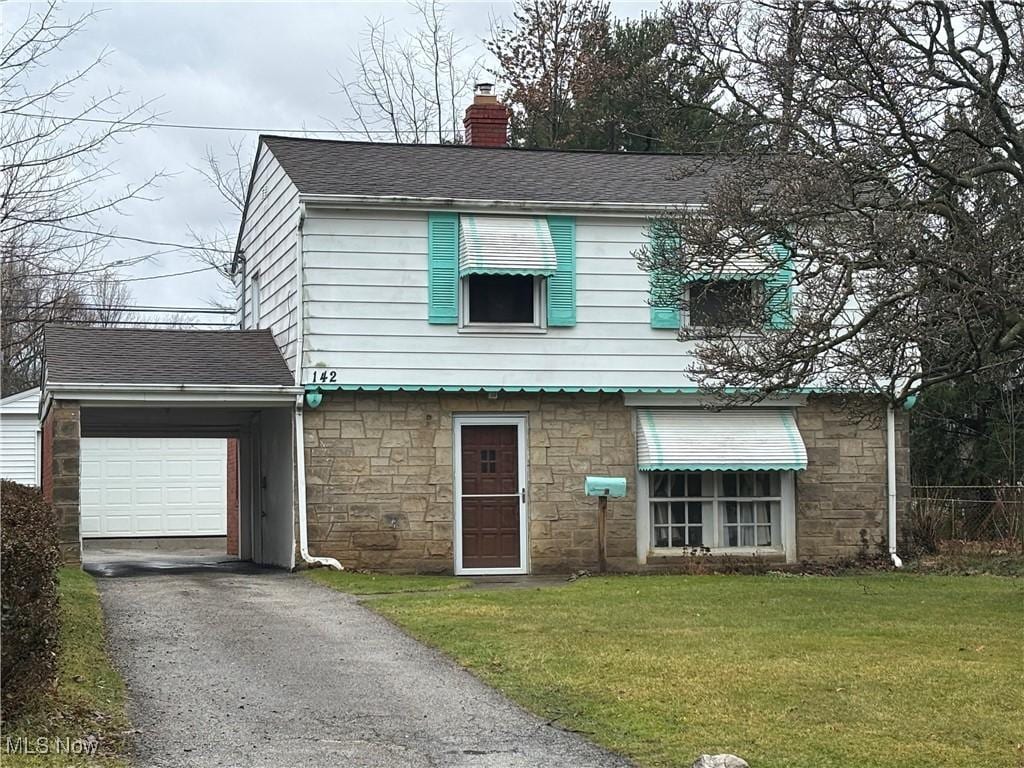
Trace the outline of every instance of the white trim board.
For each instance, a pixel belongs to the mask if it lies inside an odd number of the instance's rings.
[[[529,524],[528,505],[529,501],[527,466],[527,416],[519,414],[455,414],[453,418],[453,449],[454,569],[455,574],[468,576],[483,575],[512,575],[529,573],[530,561],[528,528]],[[513,425],[517,427],[518,470],[520,487],[528,492],[521,494],[520,507],[520,568],[462,568],[461,464],[461,427],[467,425],[488,426],[495,425]]]

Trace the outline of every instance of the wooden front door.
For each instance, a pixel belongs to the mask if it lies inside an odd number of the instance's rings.
[[[519,425],[507,424],[463,424],[459,426],[460,504],[461,565],[460,570],[498,570],[522,568],[522,508],[524,487],[520,472]]]

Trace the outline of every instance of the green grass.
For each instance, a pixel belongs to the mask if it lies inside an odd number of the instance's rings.
[[[322,568],[303,571],[305,575],[312,580],[342,592],[360,595],[368,595],[413,592],[430,592],[456,590],[471,586],[467,580],[444,576],[420,575],[394,575],[347,571],[336,571]]]
[[[4,739],[24,736],[33,741],[39,737],[53,738],[87,739],[91,736],[99,740],[98,753],[92,756],[2,754],[2,762],[5,767],[28,768],[38,766],[103,766],[110,768],[125,766],[126,736],[129,726],[124,707],[124,684],[106,654],[103,619],[98,593],[92,577],[78,569],[66,568],[60,572],[61,643],[58,686],[35,711],[25,715],[5,729]]]
[[[650,766],[687,766],[701,752],[739,754],[757,768],[960,768],[1007,768],[1024,764],[1024,584],[1017,580],[986,576],[960,577],[891,574],[842,577],[770,576],[655,576],[590,578],[564,588],[395,596],[375,600],[372,606],[419,638],[443,650],[527,708]]]

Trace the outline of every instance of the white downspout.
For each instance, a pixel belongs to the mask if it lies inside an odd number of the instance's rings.
[[[306,494],[306,480],[303,419],[304,394],[297,397],[295,409],[295,445],[300,543],[300,555],[306,564],[326,566],[340,571],[345,569],[337,559],[329,557],[316,557],[309,554]],[[294,362],[295,386],[302,386],[302,364],[304,337],[303,279],[304,265],[303,240],[303,226],[306,215],[306,203],[300,203],[299,218],[297,227],[296,252],[296,344]]]
[[[897,568],[901,568],[903,564],[896,550],[897,528],[897,496],[895,412],[893,404],[889,404],[887,411],[887,438],[886,445],[887,459],[888,535],[889,552],[893,565]]]

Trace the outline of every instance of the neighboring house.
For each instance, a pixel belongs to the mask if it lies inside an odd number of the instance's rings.
[[[40,484],[39,470],[40,466],[40,429],[38,413],[40,391],[38,387],[3,397],[0,401],[0,477],[18,482],[25,485],[36,486]]]
[[[236,445],[221,438],[187,437],[84,437],[80,446],[80,534],[84,539],[225,537],[227,553],[236,553],[238,535]],[[39,387],[0,399],[0,476],[28,485],[40,485],[41,424],[39,419],[40,391]]]
[[[698,157],[504,149],[508,112],[482,92],[466,113],[468,146],[394,145],[263,136],[259,142],[234,260],[243,331],[210,331],[47,328],[44,391],[44,485],[62,516],[67,557],[76,556],[81,516],[80,438],[138,436],[230,436],[239,440],[240,557],[290,568],[300,559],[382,570],[490,574],[594,569],[604,558],[612,569],[672,568],[695,556],[752,557],[778,562],[846,557],[881,544],[895,554],[895,522],[908,490],[907,417],[873,394],[878,419],[852,420],[838,397],[823,391],[797,392],[753,406],[711,410],[688,374],[693,346],[678,339],[680,324],[712,324],[743,291],[706,289],[690,300],[688,313],[650,306],[653,277],[640,269],[633,254],[647,239],[650,219],[675,206],[699,205],[711,178]],[[597,500],[583,491],[586,476],[626,478],[626,496],[610,500],[603,530]],[[786,300],[773,307],[773,323],[790,311]]]

